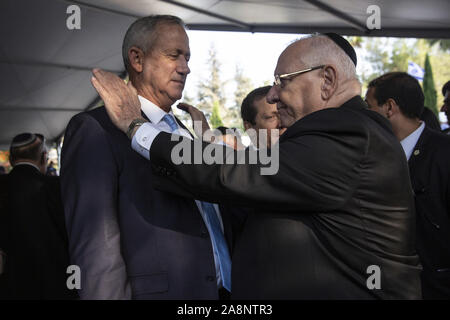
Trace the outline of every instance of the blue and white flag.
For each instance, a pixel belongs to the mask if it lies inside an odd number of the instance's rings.
[[[408,71],[407,73],[418,80],[423,80],[424,75],[425,71],[417,64],[413,62],[408,62]]]

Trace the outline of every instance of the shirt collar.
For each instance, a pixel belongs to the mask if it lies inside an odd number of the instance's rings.
[[[425,123],[422,121],[420,126],[414,131],[412,133],[402,140],[400,142],[402,146],[405,153],[407,159],[409,160],[415,146],[416,146],[417,142],[425,127]]]
[[[147,99],[139,95],[138,94],[138,98],[139,100],[141,105],[141,109],[150,121],[154,124],[158,124],[167,113],[155,104]],[[169,113],[173,116],[174,116],[172,111],[171,109]]]

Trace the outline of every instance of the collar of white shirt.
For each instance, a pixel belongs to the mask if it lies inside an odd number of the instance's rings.
[[[402,146],[406,156],[407,160],[409,160],[415,146],[416,146],[417,142],[425,127],[425,123],[422,121],[420,126],[414,131],[412,133],[402,140],[400,142]]]
[[[147,99],[139,95],[138,94],[138,98],[139,100],[141,105],[141,109],[148,118],[153,124],[158,124],[167,113],[162,109]],[[169,113],[173,116],[173,112],[170,109]]]
[[[142,96],[138,95],[139,100],[141,105],[141,109],[150,121],[158,130],[162,131],[171,132],[169,125],[162,121],[163,118],[167,113],[155,104]],[[192,139],[191,134],[179,124],[171,109],[168,114],[174,117],[176,123],[178,128],[174,133],[181,135],[190,139]]]

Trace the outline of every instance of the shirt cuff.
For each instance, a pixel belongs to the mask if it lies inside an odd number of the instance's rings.
[[[150,123],[145,123],[139,127],[132,139],[132,148],[142,156],[149,160],[150,160],[150,156],[149,151],[153,142],[156,137],[161,131],[157,129]]]

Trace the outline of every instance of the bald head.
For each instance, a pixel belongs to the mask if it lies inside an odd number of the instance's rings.
[[[355,65],[346,52],[327,36],[317,35],[298,40],[289,45],[280,56],[275,71],[275,75],[283,75],[279,84],[272,87],[267,96],[267,102],[276,103],[280,116],[282,127],[288,127],[303,117],[313,112],[328,108],[338,107],[348,100],[361,93],[361,88],[356,76]],[[295,73],[291,76],[286,74]]]
[[[296,41],[287,47],[285,51],[292,50],[292,54],[297,56],[298,60],[305,66],[327,65],[331,65],[335,67],[338,75],[338,80],[344,80],[357,79],[355,65],[348,55],[333,41],[329,37],[322,35],[314,35]]]

